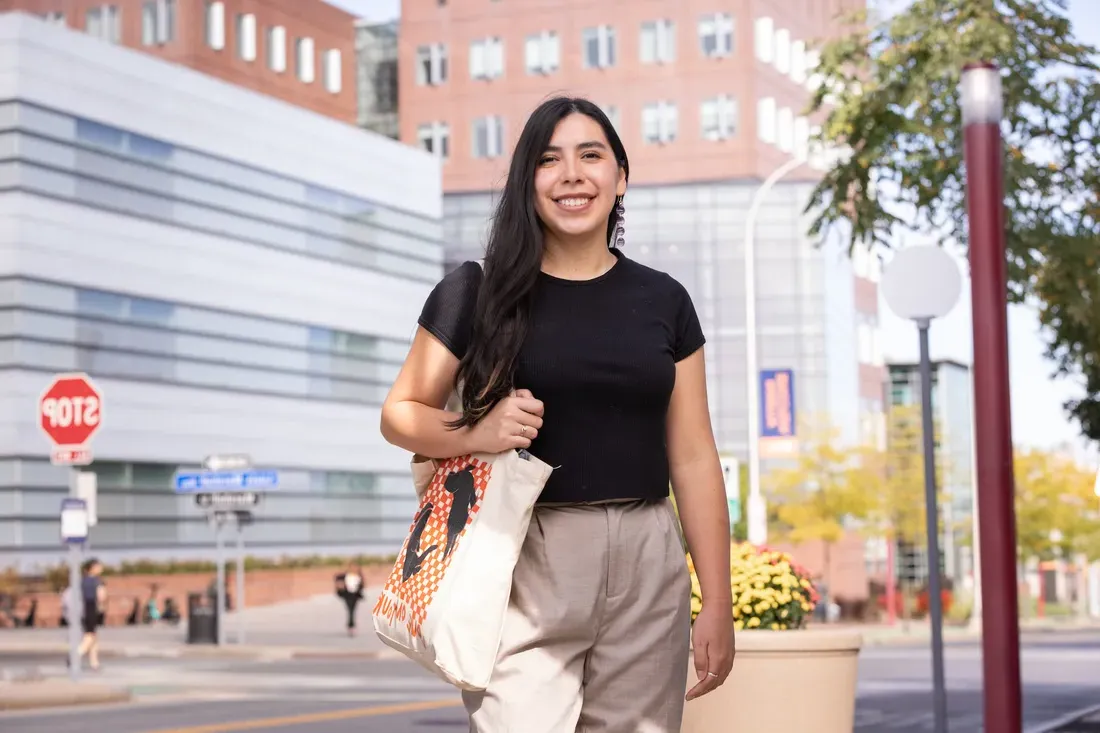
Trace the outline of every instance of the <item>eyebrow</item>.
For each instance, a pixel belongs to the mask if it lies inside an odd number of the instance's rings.
[[[595,149],[608,150],[608,147],[603,143],[599,141],[587,141],[579,144],[576,147],[581,150],[590,149]],[[554,152],[558,153],[562,152],[562,148],[559,146],[551,146],[546,147],[546,152]]]

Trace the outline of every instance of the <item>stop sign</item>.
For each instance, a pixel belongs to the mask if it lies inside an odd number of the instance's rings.
[[[100,427],[102,415],[102,395],[85,374],[60,374],[41,395],[39,402],[39,422],[42,429],[56,446],[74,447],[83,446]]]

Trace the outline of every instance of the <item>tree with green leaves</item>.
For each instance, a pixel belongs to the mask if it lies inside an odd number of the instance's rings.
[[[763,487],[770,506],[771,522],[780,537],[793,543],[821,542],[824,550],[825,582],[831,587],[829,575],[831,550],[845,535],[845,520],[850,519],[860,520],[868,515],[872,498],[864,486],[853,480],[857,454],[855,450],[842,444],[840,433],[836,428],[823,424],[805,424],[801,431],[800,450],[789,466],[768,472],[763,478]]]
[[[1100,547],[1096,541],[1100,534],[1100,500],[1092,492],[1095,473],[1081,467],[1069,457],[1046,451],[1026,450],[1017,452],[1014,459],[1018,551],[1021,563],[1030,559],[1049,560],[1058,557],[1071,558],[1080,553],[1096,560]]]
[[[1064,0],[913,0],[904,11],[880,22],[863,12],[848,18],[848,33],[819,47],[820,62],[815,71],[816,88],[808,114],[821,122],[820,142],[852,151],[849,157],[834,162],[813,193],[807,211],[815,214],[810,234],[819,236],[837,223],[847,223],[853,247],[891,247],[900,229],[935,236],[942,244],[967,248],[966,185],[959,92],[960,73],[967,62],[992,60],[1002,71],[1004,105],[1006,241],[1010,299],[1037,307],[1048,352],[1059,374],[1077,377],[1084,383],[1084,395],[1064,405],[1091,439],[1100,441],[1100,92],[1096,49],[1074,39]]]
[[[923,434],[921,411],[920,406],[893,406],[887,417],[887,444],[884,451],[874,446],[862,448],[855,479],[869,495],[866,530],[869,534],[923,548],[927,543],[925,490],[924,481]],[[936,477],[939,506],[943,506],[943,490],[951,470],[951,463],[943,450],[937,450],[936,455]],[[939,427],[934,425],[934,430],[938,437]]]

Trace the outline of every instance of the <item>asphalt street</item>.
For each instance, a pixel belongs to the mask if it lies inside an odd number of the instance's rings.
[[[7,733],[82,733],[88,729],[118,733],[231,733],[242,730],[275,733],[438,733],[465,731],[467,725],[455,691],[408,662],[322,659],[265,662],[216,659],[108,659],[95,679],[132,687],[137,698],[134,704],[0,715],[0,729]],[[1025,730],[1100,701],[1100,632],[1029,634],[1022,653],[1025,690]],[[867,733],[874,731],[915,733],[932,730],[929,653],[921,646],[869,647],[862,652],[856,732]],[[981,696],[981,658],[978,644],[955,642],[946,649],[951,732],[980,730]],[[56,660],[35,656],[5,656],[0,650],[0,670],[39,666],[47,675],[64,673]]]

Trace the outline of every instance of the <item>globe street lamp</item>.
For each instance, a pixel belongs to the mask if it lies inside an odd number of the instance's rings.
[[[950,256],[937,246],[914,246],[899,250],[884,270],[881,288],[888,305],[899,317],[914,320],[919,330],[924,475],[929,589],[929,611],[931,619],[933,668],[933,702],[936,733],[947,733],[947,710],[942,637],[943,615],[940,577],[939,516],[937,505],[935,443],[931,391],[931,362],[929,350],[929,331],[932,319],[945,317],[956,305],[961,291],[961,278],[958,268]],[[941,384],[940,400],[945,399]]]

